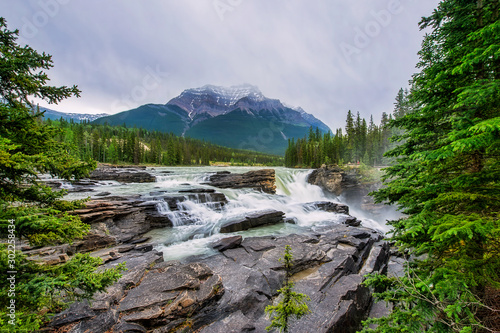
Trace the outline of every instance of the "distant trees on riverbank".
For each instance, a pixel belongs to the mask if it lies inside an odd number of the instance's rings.
[[[401,89],[396,96],[395,108],[392,114],[383,113],[379,125],[375,124],[372,115],[368,122],[360,116],[359,112],[355,115],[349,110],[347,114],[345,129],[339,128],[333,133],[322,133],[317,129],[310,128],[308,136],[297,140],[291,139],[288,143],[288,147],[285,154],[285,166],[290,167],[300,166],[317,168],[324,164],[340,164],[361,162],[370,166],[387,164],[391,161],[382,155],[387,151],[395,147],[395,143],[390,141],[390,137],[400,134],[401,130],[389,126],[390,120],[402,117],[413,109],[408,99],[409,91]]]
[[[179,137],[171,133],[145,130],[141,128],[129,128],[122,126],[99,125],[86,122],[81,123],[71,122],[62,119],[57,121],[46,120],[61,130],[55,137],[58,141],[70,144],[70,153],[83,160],[94,160],[106,163],[130,163],[137,164],[142,163],[175,166],[176,165],[208,165],[212,162],[224,162],[232,164],[239,164],[252,165],[256,164],[267,165],[283,165],[283,157],[244,150],[232,149],[215,145],[204,141],[183,137]]]

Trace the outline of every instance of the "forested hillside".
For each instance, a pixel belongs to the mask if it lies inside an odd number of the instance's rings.
[[[86,122],[78,123],[61,119],[57,121],[46,120],[48,123],[60,129],[56,137],[58,141],[70,144],[72,154],[83,160],[94,160],[106,163],[130,163],[137,164],[142,163],[173,166],[178,165],[208,165],[212,162],[222,162],[234,164],[257,165],[283,165],[283,157],[244,150],[232,149],[215,145],[204,141],[188,138],[180,137],[173,134],[156,131],[150,131],[139,128],[129,128],[121,126],[100,125]]]
[[[414,109],[408,98],[409,94],[408,90],[400,89],[396,97],[395,108],[392,114],[383,113],[380,124],[376,126],[372,115],[368,123],[358,112],[356,116],[349,110],[347,114],[345,129],[339,128],[334,134],[330,132],[324,134],[317,130],[310,128],[308,136],[297,140],[291,139],[288,143],[288,147],[285,154],[285,166],[290,167],[319,167],[323,164],[339,164],[360,162],[372,166],[389,164],[393,159],[384,157],[384,153],[397,145],[389,139],[402,131],[398,128],[388,126],[391,120],[400,118]]]

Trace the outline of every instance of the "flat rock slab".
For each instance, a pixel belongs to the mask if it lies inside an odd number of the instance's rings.
[[[242,241],[242,236],[238,235],[239,236],[227,237],[222,239],[212,244],[211,245],[212,248],[217,250],[220,251],[224,251],[230,249],[236,248],[236,247],[240,246],[240,245]]]
[[[192,263],[185,265],[175,264],[170,267],[153,269],[144,277],[139,286],[129,291],[125,298],[121,301],[118,310],[122,315],[122,319],[128,322],[135,322],[146,327],[152,327],[166,324],[180,317],[195,313],[199,309],[203,307],[208,303],[217,299],[223,294],[224,290],[221,277],[217,275],[207,266],[201,263]]]
[[[337,203],[329,201],[316,201],[318,202],[313,202],[304,204],[303,206],[307,209],[315,209],[324,211],[329,212],[344,214],[348,215],[349,213],[349,208],[346,204]]]
[[[208,184],[220,188],[232,188],[236,189],[243,188],[251,188],[262,191],[265,193],[274,194],[276,193],[275,178],[275,169],[263,169],[248,172],[243,174],[232,174],[227,171],[218,172],[214,175],[210,176]]]
[[[280,211],[272,210],[265,210],[252,213],[243,218],[237,220],[231,221],[225,223],[221,226],[220,233],[228,233],[241,231],[246,230],[257,227],[276,224],[284,222],[284,213]]]
[[[89,179],[98,180],[112,180],[120,182],[131,183],[137,183],[154,182],[156,181],[156,177],[147,172],[139,170],[135,168],[98,168],[89,175]]]

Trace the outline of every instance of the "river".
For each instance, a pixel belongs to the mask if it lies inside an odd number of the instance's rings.
[[[158,201],[157,208],[160,213],[168,216],[174,222],[174,227],[153,230],[146,234],[156,244],[156,249],[163,252],[165,260],[181,259],[193,255],[209,255],[213,251],[208,244],[228,235],[219,233],[220,226],[226,221],[245,216],[252,212],[268,209],[283,211],[287,219],[294,222],[253,229],[236,233],[244,237],[255,236],[278,235],[304,232],[326,224],[341,223],[343,215],[318,210],[314,205],[306,204],[319,201],[331,201],[349,204],[340,197],[324,193],[320,187],[306,183],[307,175],[313,170],[276,168],[276,195],[268,194],[249,189],[220,189],[204,184],[208,177],[218,171],[229,171],[233,173],[242,173],[252,170],[262,169],[262,167],[155,167],[146,170],[156,176],[156,182],[150,183],[123,184],[113,181],[102,181],[91,198],[100,198],[94,195],[106,191],[112,195],[121,196],[138,195],[148,200]],[[158,193],[179,196],[179,190],[194,189],[213,189],[224,194],[230,202],[223,206],[215,203],[202,203],[198,200],[190,199],[177,203],[178,210],[171,211],[166,203],[158,198]],[[377,221],[359,211],[353,211],[352,206],[350,214],[362,220],[362,225],[383,232],[387,231],[384,221]],[[88,192],[80,193],[76,192],[67,194],[66,199],[80,199],[88,196]],[[71,188],[71,184],[64,184],[63,187]]]

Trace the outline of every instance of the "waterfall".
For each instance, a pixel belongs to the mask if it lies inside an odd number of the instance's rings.
[[[160,214],[167,216],[173,222],[173,228],[157,229],[149,232],[154,242],[162,244],[156,248],[163,251],[166,259],[180,259],[188,255],[206,254],[212,251],[208,245],[212,242],[227,236],[219,233],[221,225],[229,221],[244,218],[253,213],[267,209],[271,209],[284,212],[288,223],[248,230],[238,233],[245,237],[257,235],[300,233],[318,226],[340,223],[346,219],[345,215],[325,211],[320,209],[313,203],[328,201],[341,202],[341,198],[326,193],[319,187],[307,183],[307,177],[312,170],[276,168],[276,180],[277,194],[273,195],[249,189],[220,189],[204,184],[208,177],[221,169],[214,167],[205,167],[201,168],[174,168],[172,173],[159,175],[155,184],[157,190],[151,193],[159,193],[176,198],[177,202],[172,203],[172,197],[168,203],[162,199],[151,198],[158,201],[157,209]],[[229,203],[224,204],[213,200],[211,193],[181,193],[186,190],[202,188],[209,189],[224,194]],[[384,226],[369,218],[351,210],[351,215],[360,218],[365,226],[384,231]],[[237,174],[257,169],[256,168],[223,168]]]
[[[319,187],[306,183],[307,176],[312,170],[292,170],[281,168],[276,171],[277,195],[272,195],[249,189],[217,189],[229,198],[229,203],[222,206],[220,202],[213,202],[209,193],[202,193],[185,195],[176,204],[176,209],[172,211],[166,202],[160,202],[157,206],[159,213],[166,215],[173,221],[175,237],[167,237],[162,240],[167,245],[172,242],[215,236],[222,237],[217,233],[221,225],[225,222],[246,217],[253,212],[269,209],[278,210],[284,212],[287,219],[294,222],[295,226],[288,226],[288,229],[293,230],[299,228],[309,228],[315,225],[322,225],[341,222],[346,216],[320,210],[311,202],[324,201],[331,201],[335,198],[325,195]],[[197,178],[190,175],[190,177],[169,175],[158,182],[168,186],[185,182],[188,178],[192,182]],[[287,225],[282,225],[281,228],[287,228]],[[199,188],[202,184],[194,184]],[[204,178],[198,176],[198,181]],[[274,232],[279,227],[273,227]],[[165,233],[171,232],[165,229]]]

